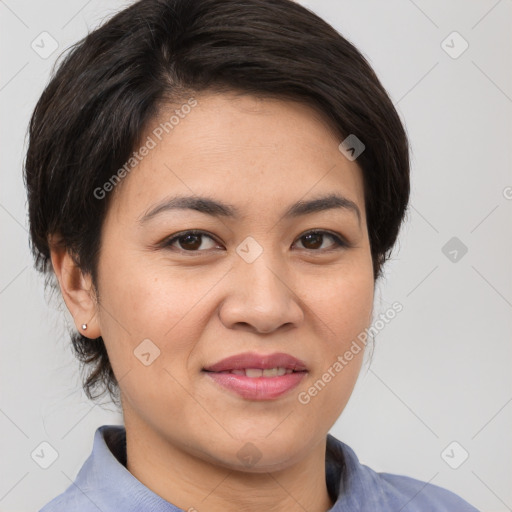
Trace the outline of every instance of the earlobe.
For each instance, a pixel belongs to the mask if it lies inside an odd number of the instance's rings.
[[[50,240],[49,239],[52,265],[59,284],[62,295],[68,309],[74,319],[77,330],[83,335],[92,339],[97,338],[101,335],[97,315],[97,303],[96,296],[91,276],[83,273],[68,250],[60,244],[54,238]]]

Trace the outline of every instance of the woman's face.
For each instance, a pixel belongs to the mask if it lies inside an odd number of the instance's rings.
[[[99,306],[96,318],[121,390],[126,429],[216,464],[257,472],[285,467],[302,458],[321,442],[344,408],[355,384],[363,358],[362,350],[337,373],[332,367],[370,323],[374,288],[372,264],[366,221],[362,173],[356,161],[350,161],[337,149],[340,141],[312,108],[298,103],[229,94],[205,94],[196,96],[197,104],[167,132],[160,127],[174,114],[175,106],[153,122],[141,142],[152,148],[117,187],[104,224],[98,271]],[[304,363],[305,371],[275,377],[270,369],[261,377],[246,376],[243,369],[229,376],[204,370],[227,358],[246,353],[261,357],[281,352]],[[223,205],[197,209],[173,206],[167,201],[181,197],[204,198]],[[335,195],[350,201],[349,206],[317,203],[318,208],[299,208],[312,200]],[[270,361],[274,366],[293,367],[293,360]],[[323,380],[312,392],[307,391],[330,369],[331,378]],[[238,361],[241,365],[260,367],[265,363]],[[246,455],[252,455],[257,465],[248,465]],[[312,229],[326,233],[308,234]],[[336,245],[337,236],[345,245]]]

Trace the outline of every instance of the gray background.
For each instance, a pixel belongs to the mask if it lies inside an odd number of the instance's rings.
[[[377,470],[404,474],[445,487],[457,493],[485,512],[512,511],[512,378],[511,374],[512,292],[512,161],[512,65],[511,52],[512,1],[380,0],[310,0],[304,3],[332,24],[367,56],[392,98],[406,126],[412,145],[412,192],[410,213],[377,294],[376,315],[398,300],[405,308],[378,334],[372,366],[365,365],[351,401],[331,432],[353,448],[362,462]],[[81,391],[80,376],[65,333],[68,318],[55,301],[48,305],[41,278],[34,272],[28,246],[25,193],[21,176],[27,121],[58,54],[127,2],[91,0],[54,0],[50,1],[0,0],[1,73],[0,77],[1,151],[0,225],[2,245],[0,275],[1,332],[0,472],[0,511],[7,512],[35,510],[68,487],[91,450],[94,431],[99,425],[122,423],[112,405],[92,405]],[[30,456],[41,442],[49,442],[59,456],[48,469],[42,469]],[[42,47],[41,32],[46,31],[59,43],[56,51],[44,59],[30,47],[33,40]],[[470,457],[456,469],[448,466],[460,463],[466,451]],[[455,30],[465,39],[452,36],[442,43]],[[455,236],[454,246],[442,247]],[[466,40],[470,47],[459,56]],[[49,38],[43,48],[51,49]]]

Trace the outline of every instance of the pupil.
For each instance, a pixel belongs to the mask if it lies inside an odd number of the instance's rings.
[[[185,249],[195,249],[199,248],[201,244],[200,239],[200,235],[190,234],[184,236],[180,238],[180,245]],[[189,241],[192,239],[192,242]],[[185,240],[185,242],[182,241]],[[195,244],[194,242],[195,239]]]
[[[315,247],[311,247],[311,245],[311,243],[309,248],[317,248],[317,247],[321,246],[321,241],[323,234],[311,233],[306,235],[305,236],[306,240],[307,240],[305,245],[307,245],[313,238],[313,243],[312,245]],[[315,243],[315,239],[316,241],[318,243]]]

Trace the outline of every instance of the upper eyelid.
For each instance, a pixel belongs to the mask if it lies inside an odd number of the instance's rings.
[[[162,243],[167,245],[168,244],[175,241],[180,238],[185,236],[189,234],[197,235],[206,236],[217,242],[216,237],[206,231],[200,230],[184,230],[186,231],[179,232],[176,234],[165,238]]]

